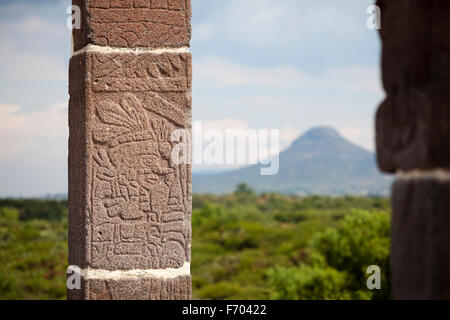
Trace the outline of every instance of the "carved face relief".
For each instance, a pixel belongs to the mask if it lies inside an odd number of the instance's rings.
[[[188,231],[186,223],[189,208],[185,207],[183,188],[186,184],[181,173],[186,171],[185,166],[173,166],[170,159],[173,146],[170,141],[171,132],[178,127],[169,120],[147,110],[135,95],[128,93],[118,102],[111,100],[105,100],[96,107],[96,122],[92,137],[94,142],[95,150],[93,158],[93,192],[96,192],[92,216],[96,218],[93,222],[92,241],[93,251],[91,263],[95,266],[108,268],[111,261],[124,267],[146,267],[150,265],[154,268],[171,267],[180,268],[186,259]],[[164,228],[169,228],[169,233],[163,232]]]

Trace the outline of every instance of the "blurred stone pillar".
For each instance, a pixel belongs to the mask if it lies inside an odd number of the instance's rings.
[[[189,163],[177,163],[172,156],[174,149],[190,153],[189,145],[183,149],[181,138],[171,136],[177,129],[186,129],[190,135],[191,121],[191,56],[188,52],[191,29],[190,25],[191,11],[190,0],[74,0],[72,4],[80,6],[82,16],[81,29],[73,31],[74,52],[70,61],[69,80],[70,103],[69,110],[69,264],[81,268],[81,287],[68,290],[68,299],[191,299],[190,258],[191,228],[191,168]]]
[[[397,174],[397,178],[392,188],[392,205],[393,209],[391,258],[393,277],[393,287],[394,299],[450,299],[450,34],[450,1],[446,0],[381,0],[376,3],[381,9],[382,69],[382,78],[387,97],[379,107],[376,117],[376,135],[378,163],[383,171]]]

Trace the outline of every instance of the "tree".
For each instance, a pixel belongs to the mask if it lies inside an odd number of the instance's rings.
[[[254,193],[253,189],[246,183],[242,182],[243,183],[239,183],[236,188],[234,193],[236,194],[247,195],[253,195]]]
[[[375,211],[355,210],[345,216],[338,228],[329,229],[314,237],[310,245],[313,252],[310,263],[301,265],[297,268],[272,268],[268,273],[269,280],[274,290],[273,298],[278,299],[387,299],[391,296],[389,255],[390,245],[390,215],[388,211]],[[378,265],[381,270],[381,290],[369,290],[366,286],[367,268],[372,265]]]

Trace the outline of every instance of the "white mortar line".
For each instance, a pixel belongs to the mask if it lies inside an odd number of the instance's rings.
[[[89,52],[106,53],[104,54],[112,53],[116,53],[123,54],[127,53],[136,54],[150,53],[154,54],[175,53],[189,53],[189,49],[187,46],[175,48],[140,48],[142,47],[136,48],[123,48],[104,46],[100,46],[90,44],[72,53],[72,57],[81,53]]]
[[[438,168],[439,169],[434,169],[422,170],[418,169],[409,171],[398,171],[396,175],[399,180],[403,180],[426,179],[432,179],[442,181],[450,181],[450,170]]]
[[[85,269],[81,269],[74,266],[69,266],[69,269],[76,271],[78,274],[78,269],[81,276],[87,280],[90,279],[118,280],[137,279],[148,278],[171,279],[176,278],[180,276],[186,276],[190,275],[190,263],[186,261],[181,268],[152,269],[143,269],[121,270],[116,270],[94,269],[89,268]]]

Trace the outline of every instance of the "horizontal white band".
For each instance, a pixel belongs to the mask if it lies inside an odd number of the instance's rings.
[[[405,171],[401,171],[397,172],[397,178],[401,180],[427,179],[432,179],[442,181],[450,181],[450,170],[442,169],[437,169],[423,170],[415,169],[417,170]]]
[[[137,54],[150,53],[154,54],[175,53],[189,53],[189,48],[185,46],[186,47],[172,48],[120,48],[116,47],[100,46],[90,44],[72,53],[72,56],[78,55],[78,54],[86,52],[93,52],[109,54],[110,53],[126,53]]]
[[[117,280],[138,279],[147,278],[170,279],[176,278],[180,276],[186,276],[190,275],[190,263],[186,261],[181,268],[152,269],[143,269],[121,270],[116,270],[94,269],[89,268],[85,269],[82,269],[76,266],[69,266],[68,270],[78,273],[86,280],[90,279]]]

